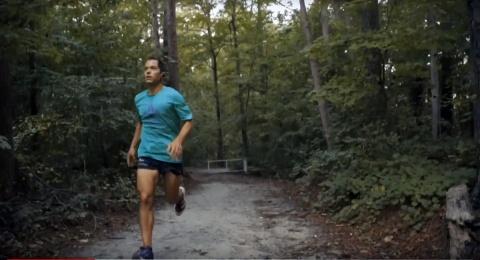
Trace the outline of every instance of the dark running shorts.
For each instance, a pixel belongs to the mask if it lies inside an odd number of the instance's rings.
[[[169,172],[170,172],[176,175],[183,175],[183,167],[182,163],[173,163],[161,161],[147,157],[140,157],[138,160],[137,164],[137,168],[140,169],[145,169],[158,170],[159,173],[163,175]]]

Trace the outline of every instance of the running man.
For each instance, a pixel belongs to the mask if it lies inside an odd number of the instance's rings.
[[[137,166],[137,187],[140,198],[139,220],[143,244],[134,254],[131,258],[138,259],[153,259],[152,242],[152,235],[154,224],[154,194],[159,175],[163,175],[165,184],[165,192],[167,201],[173,205],[177,215],[181,215],[186,206],[185,199],[185,188],[181,186],[183,171],[182,159],[183,145],[192,128],[192,114],[182,95],[173,88],[163,85],[165,67],[161,59],[152,55],[147,58],[144,69],[144,78],[147,89],[136,95],[135,100],[139,120],[136,124],[136,128],[127,157],[127,163],[129,167]],[[137,162],[137,147],[138,143],[138,158]]]

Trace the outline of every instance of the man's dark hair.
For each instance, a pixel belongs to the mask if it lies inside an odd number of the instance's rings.
[[[164,62],[163,61],[162,56],[155,53],[148,55],[145,61],[150,60],[157,60],[157,62],[161,72],[163,72],[167,73],[167,68]]]

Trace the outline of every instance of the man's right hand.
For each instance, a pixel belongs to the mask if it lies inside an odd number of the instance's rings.
[[[136,150],[132,148],[130,148],[127,155],[127,163],[128,167],[132,167],[135,166],[136,160],[137,160],[136,155]]]

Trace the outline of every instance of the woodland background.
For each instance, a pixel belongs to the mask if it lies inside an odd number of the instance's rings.
[[[38,238],[46,229],[64,230],[85,220],[91,213],[113,208],[132,207],[136,200],[131,171],[127,170],[125,158],[134,130],[135,114],[133,98],[142,88],[142,71],[145,57],[154,51],[164,54],[170,64],[169,83],[181,91],[193,110],[195,127],[186,147],[185,162],[188,166],[205,166],[206,159],[247,157],[252,167],[265,176],[289,179],[310,188],[315,196],[309,196],[312,208],[328,210],[336,220],[354,223],[373,223],[386,210],[398,212],[406,224],[419,231],[425,222],[443,210],[446,189],[463,181],[473,188],[478,167],[480,126],[479,85],[480,47],[480,0],[315,0],[308,8],[282,13],[274,13],[268,7],[280,4],[272,0],[190,0],[172,1],[122,0],[31,1],[3,0],[0,4],[0,179],[0,244],[4,252],[49,252]],[[168,6],[176,6],[176,21],[169,20]]]

